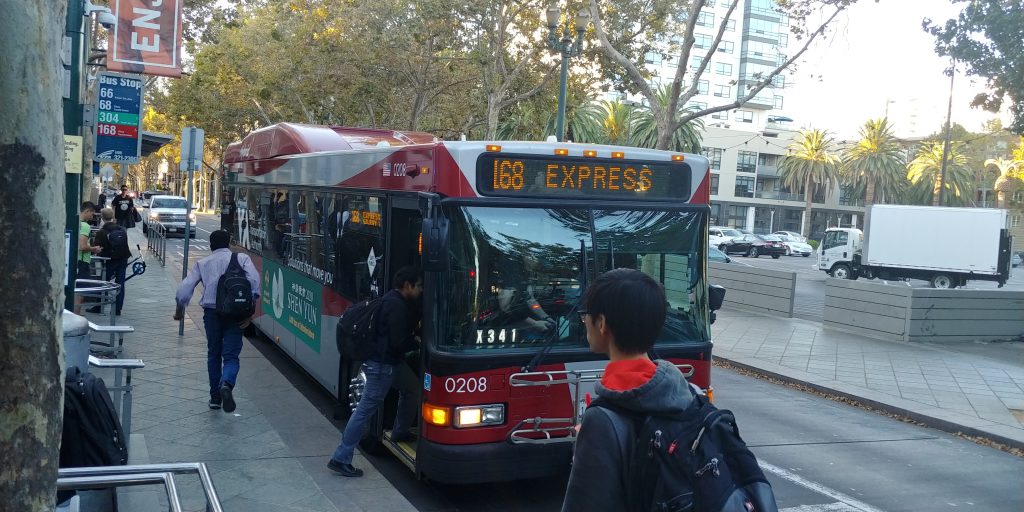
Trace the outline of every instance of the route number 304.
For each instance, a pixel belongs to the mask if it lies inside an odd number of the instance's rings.
[[[486,392],[488,388],[486,377],[472,378],[450,378],[446,379],[444,384],[445,390],[449,393],[467,393]]]

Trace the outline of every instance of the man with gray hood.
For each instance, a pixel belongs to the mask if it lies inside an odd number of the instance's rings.
[[[617,269],[602,274],[586,290],[579,313],[586,330],[587,338],[591,351],[608,355],[610,361],[601,380],[594,388],[599,399],[619,408],[644,415],[682,413],[694,399],[688,383],[678,368],[666,361],[653,362],[647,356],[662,328],[666,317],[666,296],[660,284],[639,270]],[[613,413],[604,407],[589,407],[584,414],[576,443],[574,460],[562,511],[625,511],[630,509],[625,488],[627,464],[620,448],[631,433],[622,431],[621,423],[612,418]]]

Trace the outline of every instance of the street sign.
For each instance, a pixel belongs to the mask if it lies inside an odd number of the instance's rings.
[[[201,166],[197,163],[202,161],[205,141],[205,133],[203,129],[194,127],[187,127],[182,129],[181,142],[181,149],[179,169],[182,171],[197,170]]]
[[[94,160],[104,162],[127,163],[134,164],[139,162],[141,150],[143,81],[141,76],[103,72],[99,74],[95,153]]]

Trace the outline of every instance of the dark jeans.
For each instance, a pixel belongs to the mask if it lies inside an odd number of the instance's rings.
[[[115,278],[115,282],[120,286],[116,299],[116,306],[115,310],[116,314],[120,315],[122,310],[125,294],[125,287],[127,260],[109,260],[106,266],[105,279],[109,281]]]
[[[414,420],[418,406],[418,396],[419,381],[412,369],[404,362],[394,365],[386,364],[368,360],[362,366],[366,381],[362,396],[355,410],[347,423],[343,433],[341,442],[334,452],[332,459],[343,464],[351,464],[355,448],[365,432],[370,420],[381,406],[393,384],[399,389],[398,411],[393,428],[393,434],[403,434],[408,432]]]
[[[242,332],[238,322],[225,321],[211,308],[204,308],[204,323],[208,344],[208,370],[211,398],[215,399],[220,397],[219,391],[222,383],[234,387],[239,369],[239,357],[242,347]]]

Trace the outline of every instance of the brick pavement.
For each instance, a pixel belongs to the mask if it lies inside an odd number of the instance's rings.
[[[820,322],[773,317],[727,309],[718,313],[718,320],[712,327],[715,357],[758,372],[852,398],[881,409],[907,416],[935,428],[980,436],[1024,450],[1024,342],[986,343],[909,343],[881,341],[846,332],[823,328]]]
[[[180,267],[170,264],[163,267],[150,256],[146,273],[129,281],[123,314],[118,323],[135,326],[136,332],[126,337],[124,357],[143,358],[146,368],[134,371],[134,404],[130,463],[206,462],[225,511],[387,512],[416,510],[367,460],[357,453],[355,464],[366,471],[364,478],[348,479],[333,474],[324,467],[340,437],[337,429],[247,341],[240,356],[241,367],[235,395],[238,406],[233,414],[208,409],[208,382],[206,372],[206,344],[202,326],[202,311],[198,304],[199,287],[186,316],[184,336],[178,337],[178,323],[171,318],[174,311],[174,292],[180,279]],[[122,493],[121,511],[152,510],[155,504],[165,500],[150,488]],[[179,493],[187,510],[205,510],[198,479],[179,478]],[[131,244],[141,244],[145,251],[145,240],[139,230],[131,230]],[[107,324],[107,316],[86,315],[95,322]]]

